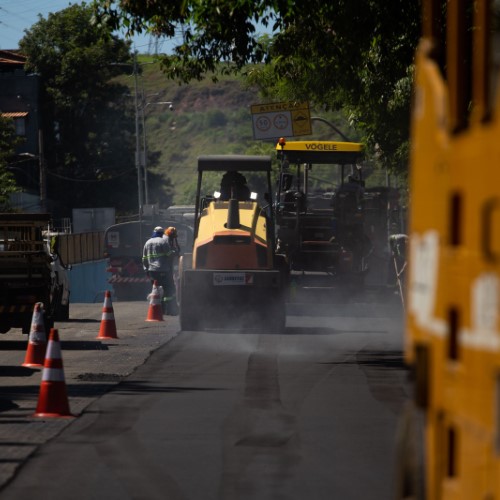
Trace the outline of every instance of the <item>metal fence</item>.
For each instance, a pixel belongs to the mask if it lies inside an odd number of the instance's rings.
[[[95,232],[68,234],[60,234],[57,236],[58,240],[58,252],[62,260],[65,265],[79,264],[85,262],[96,261],[104,259],[103,251],[104,247],[104,231]]]

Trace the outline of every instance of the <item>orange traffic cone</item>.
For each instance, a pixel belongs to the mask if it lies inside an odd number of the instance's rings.
[[[116,326],[111,298],[111,292],[106,290],[105,294],[103,307],[102,314],[102,318],[99,333],[97,339],[114,339],[118,338],[117,333]]]
[[[70,411],[69,406],[64,375],[60,344],[57,329],[51,328],[49,338],[42,376],[38,402],[34,417],[73,417]]]
[[[39,302],[35,304],[32,319],[27,350],[22,366],[29,367],[36,367],[43,368],[47,344],[47,340],[44,323],[43,303]]]
[[[148,299],[150,299],[149,307],[147,316],[146,321],[164,321],[163,318],[162,304],[161,303],[162,296],[158,288],[156,279],[153,284],[152,292],[148,295]]]

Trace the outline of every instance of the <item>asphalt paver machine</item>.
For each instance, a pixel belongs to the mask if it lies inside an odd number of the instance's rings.
[[[366,259],[371,250],[371,242],[365,231],[364,222],[364,182],[360,163],[364,156],[362,144],[351,142],[319,141],[287,141],[281,138],[276,147],[280,168],[275,209],[278,253],[284,256],[291,271],[332,276],[340,283],[351,282],[362,283],[367,269]]]

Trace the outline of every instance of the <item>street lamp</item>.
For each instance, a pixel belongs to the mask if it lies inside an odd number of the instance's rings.
[[[174,109],[173,102],[171,101],[145,102],[144,90],[142,96],[142,105],[141,109],[142,119],[143,145],[143,160],[144,178],[144,182],[145,204],[149,206],[149,192],[148,181],[147,158],[147,143],[146,139],[145,116],[145,108],[150,105],[168,105],[170,110],[173,111]]]
[[[40,205],[40,211],[44,214],[47,210],[47,188],[46,169],[43,154],[43,150],[42,135],[40,131],[39,136],[39,145],[40,155],[35,155],[28,152],[19,153],[18,156],[39,161],[39,183]]]
[[[172,101],[145,102],[144,89],[142,92],[141,106],[139,106],[138,77],[138,70],[137,53],[134,51],[133,69],[134,83],[135,129],[136,141],[135,164],[137,172],[138,182],[139,219],[141,220],[142,216],[143,200],[143,195],[142,178],[140,152],[139,125],[139,109],[141,109],[143,144],[143,157],[142,164],[144,171],[144,191],[145,203],[149,205],[149,189],[147,175],[147,150],[145,124],[145,108],[149,105],[168,105],[172,112],[174,108]],[[147,65],[152,63],[143,63]]]
[[[343,138],[343,140],[347,142],[351,142],[349,138],[342,133],[333,123],[328,120],[321,117],[319,117],[313,116],[315,117],[310,117],[311,121],[319,121],[328,125],[329,126]]]
[[[139,220],[141,221],[144,201],[143,194],[143,188],[142,184],[143,178],[141,170],[141,163],[144,169],[144,191],[145,203],[149,205],[149,191],[147,177],[147,166],[145,120],[145,108],[149,105],[169,105],[169,109],[173,111],[173,102],[169,101],[149,102],[145,102],[144,92],[142,92],[141,105],[139,105],[138,76],[138,71],[137,52],[134,52],[133,63],[132,67],[134,80],[134,98],[135,120],[135,166],[137,174]],[[142,150],[143,158],[142,163],[141,159],[139,129],[139,110],[141,110],[143,141]],[[118,66],[123,66],[130,67],[130,64],[122,63],[111,63],[111,65]],[[153,63],[148,62],[140,65]]]

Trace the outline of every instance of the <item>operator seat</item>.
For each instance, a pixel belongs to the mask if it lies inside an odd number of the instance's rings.
[[[302,213],[306,211],[306,198],[305,193],[301,191],[289,190],[284,193],[283,198],[283,210],[286,212],[297,212]]]

